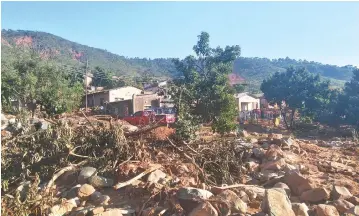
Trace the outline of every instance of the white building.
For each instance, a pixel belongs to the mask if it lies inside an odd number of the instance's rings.
[[[251,96],[247,93],[240,93],[235,95],[237,105],[238,109],[238,111],[250,111],[256,109],[260,109],[260,99],[255,98]]]

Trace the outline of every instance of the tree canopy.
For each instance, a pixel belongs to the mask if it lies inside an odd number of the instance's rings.
[[[240,56],[240,46],[226,46],[224,49],[220,47],[212,48],[209,45],[209,34],[203,31],[198,37],[198,43],[192,48],[195,52],[196,56],[189,55],[183,60],[175,60],[176,69],[184,76],[174,81],[174,86],[170,92],[179,111],[180,121],[186,119],[186,115],[190,114],[199,118],[202,123],[213,122],[213,130],[222,133],[232,130],[235,126],[234,122],[236,114],[236,108],[234,95],[235,91],[229,84],[228,74],[232,72],[232,65],[234,60]]]
[[[330,102],[331,91],[329,89],[329,81],[321,81],[320,76],[312,74],[303,68],[295,69],[292,66],[283,73],[278,72],[269,78],[263,81],[261,88],[265,97],[269,102],[278,104],[282,112],[286,126],[291,129],[293,128],[294,124],[295,115],[297,111],[303,116],[311,117],[311,119],[318,118],[323,110],[327,107]],[[289,115],[286,114],[290,111]]]

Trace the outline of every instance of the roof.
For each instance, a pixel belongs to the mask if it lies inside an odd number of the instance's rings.
[[[138,88],[131,86],[125,86],[121,87],[109,89],[99,90],[92,91],[88,91],[88,94],[90,94],[103,93],[108,92],[112,90],[116,90],[124,88],[126,88],[130,87],[138,89]],[[140,88],[139,90],[141,90]]]

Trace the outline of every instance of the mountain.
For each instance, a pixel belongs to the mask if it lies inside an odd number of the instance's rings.
[[[79,44],[45,32],[18,30],[2,30],[2,37],[1,41],[2,47],[2,56],[6,57],[13,47],[20,46],[30,47],[37,51],[42,58],[54,60],[62,64],[71,65],[75,67],[83,67],[88,59],[88,66],[92,68],[99,66],[105,69],[110,70],[115,74],[120,76],[126,75],[137,76],[147,72],[156,76],[173,77],[179,75],[174,66],[171,58],[145,59],[147,58],[129,58],[108,52],[108,51]],[[288,58],[273,59],[241,57],[234,62],[233,72],[239,75],[245,79],[250,83],[251,89],[258,90],[261,81],[277,71],[284,72],[288,66],[300,67],[304,67],[311,72],[322,75],[325,79],[329,79],[337,86],[341,86],[351,78],[354,66],[349,65],[341,67],[333,65],[322,64],[317,62],[302,60],[296,60]]]

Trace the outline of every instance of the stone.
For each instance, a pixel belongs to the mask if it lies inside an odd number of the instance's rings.
[[[91,211],[93,215],[95,215],[101,213],[105,211],[104,207],[100,206],[101,207],[97,207],[95,208]]]
[[[295,145],[295,140],[294,140],[290,137],[286,139],[282,139],[282,147],[288,149],[293,145]]]
[[[254,138],[250,138],[250,143],[251,143],[253,144],[258,143],[258,139]]]
[[[282,169],[286,164],[285,160],[282,157],[281,159],[274,161],[269,161],[260,165],[260,167],[262,171],[267,170],[271,170],[278,171]]]
[[[355,206],[355,205],[345,200],[336,200],[333,202],[333,206],[335,206],[338,211],[338,212],[342,214],[346,212],[351,208]]]
[[[218,216],[218,214],[215,208],[208,202],[204,202],[200,204],[189,213],[188,216]]]
[[[330,205],[320,204],[316,207],[316,212],[317,216],[340,216],[339,213],[335,207]]]
[[[352,197],[352,195],[346,187],[340,186],[334,186],[332,192],[332,199],[334,200],[343,199],[347,199],[351,197]]]
[[[83,168],[82,168],[79,174],[78,178],[78,182],[79,184],[83,184],[87,183],[87,179],[93,175],[96,171],[96,168],[90,167],[85,167]]]
[[[88,198],[96,191],[94,187],[93,186],[88,184],[85,184],[81,186],[78,190],[78,197],[83,199],[87,199]]]
[[[284,190],[285,189],[278,188],[274,188],[272,189],[267,189],[265,192],[265,196],[263,200],[261,208],[262,208],[262,211],[272,216],[295,216],[295,214],[293,210],[292,209],[291,204]]]
[[[237,195],[237,194],[230,190],[226,190],[215,196],[229,203],[230,207],[232,212],[237,213],[241,213],[243,214],[247,212],[247,204],[240,199]]]
[[[252,151],[254,155],[254,157],[260,159],[264,157],[265,153],[263,149],[261,148],[253,148]]]
[[[93,204],[98,205],[96,206],[100,205],[104,205],[104,206],[109,204],[110,198],[108,195],[101,195],[101,196],[97,198],[97,199],[93,201]]]
[[[240,132],[239,130],[239,135],[240,137],[244,137],[245,138],[249,136],[248,132],[245,130],[241,130]]]
[[[291,194],[291,192],[289,186],[284,183],[280,182],[279,182],[275,184],[274,187],[275,188],[280,188],[284,189],[286,193],[288,196],[289,198]]]
[[[207,199],[213,196],[214,195],[210,192],[206,190],[190,187],[181,187],[177,192],[177,197],[181,206],[186,212],[190,212],[200,204],[201,203],[197,200],[193,200],[196,199]]]
[[[347,216],[359,216],[359,205],[357,205],[351,208],[346,212],[345,213],[344,215]]]
[[[74,198],[66,201],[60,204],[54,206],[50,209],[50,213],[49,216],[60,216],[64,215],[69,212],[74,208],[76,208],[79,204],[80,202],[78,198]]]
[[[246,203],[250,201],[249,196],[247,195],[248,194],[243,191],[240,191],[238,195],[240,199]]]
[[[113,208],[111,209],[106,209],[106,211],[99,213],[93,216],[123,216],[122,211],[122,209]]]
[[[283,178],[283,182],[289,186],[291,190],[292,194],[299,196],[305,191],[307,190],[311,190],[313,188],[308,179],[307,179],[300,174],[294,171],[290,171],[292,172],[287,172]]]
[[[359,205],[359,197],[355,196],[353,196],[349,198],[346,200],[355,205]]]
[[[283,170],[285,173],[290,172],[294,170],[298,170],[295,166],[288,164],[286,164],[283,168]]]
[[[76,185],[69,190],[65,192],[61,195],[62,198],[71,199],[77,197],[78,193],[78,191],[81,186],[79,183],[78,185]]]
[[[266,160],[269,161],[277,160],[282,158],[286,158],[285,157],[284,153],[279,146],[275,145],[270,145],[268,150],[266,151],[265,156]]]
[[[259,166],[259,164],[253,161],[250,161],[245,164],[247,169],[251,172],[254,172],[258,170]]]
[[[271,139],[282,139],[283,137],[283,135],[282,134],[278,134],[272,133],[268,135],[268,138]]]
[[[308,212],[309,210],[308,206],[304,203],[292,203],[292,208],[296,216],[309,216]]]
[[[159,170],[156,170],[152,172],[148,175],[147,180],[148,182],[153,183],[158,183],[161,179],[165,179],[167,175],[163,171]]]
[[[112,187],[114,184],[114,180],[109,178],[101,177],[103,176],[93,176],[89,178],[88,181],[91,185],[97,188]]]
[[[315,188],[307,191],[305,191],[301,194],[300,198],[302,201],[306,201],[311,203],[315,203],[323,201],[328,200],[330,196],[330,192],[324,188]]]

